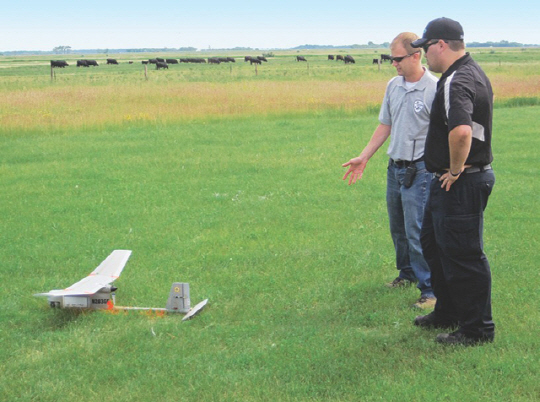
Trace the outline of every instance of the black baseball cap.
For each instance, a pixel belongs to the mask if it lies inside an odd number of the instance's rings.
[[[411,43],[412,48],[419,48],[432,39],[457,40],[464,40],[464,32],[460,23],[448,18],[442,17],[431,21],[427,25],[421,38]]]

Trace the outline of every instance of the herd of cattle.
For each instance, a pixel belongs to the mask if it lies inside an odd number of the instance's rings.
[[[78,67],[82,67],[99,66],[99,65],[96,60],[90,60],[84,59],[82,60],[78,60],[76,66]],[[63,68],[69,66],[69,64],[64,60],[51,60],[50,63],[52,68]],[[115,59],[111,59],[107,58],[107,64],[118,65],[118,61]],[[132,64],[131,60],[129,63]]]
[[[191,63],[199,63],[218,64],[223,63],[236,62],[236,59],[232,57],[211,57],[207,59],[201,58],[186,58],[174,59],[152,58],[147,60],[143,60],[141,64],[148,64],[155,65],[157,69],[168,69],[168,64]],[[328,55],[328,60],[343,61],[345,64],[356,63],[353,57],[349,55],[344,56],[342,55]],[[265,57],[261,56],[251,57],[253,56],[244,56],[244,62],[250,62],[251,65],[256,64],[261,64],[268,61]],[[99,66],[96,60],[81,59],[83,60],[77,60],[76,67],[82,67]],[[51,68],[63,68],[70,65],[64,60],[51,60]],[[377,57],[373,59],[373,64],[379,64],[385,61],[391,61],[390,55],[384,54],[380,54],[380,61]],[[115,59],[107,58],[107,65],[119,65],[118,61]],[[296,56],[296,61],[298,62],[302,61],[307,62],[307,59],[303,56]],[[132,60],[127,63],[133,64]]]

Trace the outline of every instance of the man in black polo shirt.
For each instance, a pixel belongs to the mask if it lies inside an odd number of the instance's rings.
[[[489,264],[483,249],[483,213],[495,182],[495,177],[490,165],[493,159],[491,150],[493,97],[490,81],[478,65],[465,50],[463,29],[459,22],[446,18],[438,18],[428,23],[422,38],[412,43],[413,48],[423,47],[430,70],[441,73],[430,117],[430,123],[425,146],[425,162],[428,170],[435,173],[430,189],[430,197],[425,211],[421,239],[424,256],[430,267],[434,292],[437,299],[434,311],[428,315],[416,317],[414,324],[421,327],[434,328],[458,328],[455,332],[439,334],[436,339],[439,343],[470,345],[493,341],[495,325],[492,319],[491,304],[491,274]]]

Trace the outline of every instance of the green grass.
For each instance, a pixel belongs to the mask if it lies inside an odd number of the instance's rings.
[[[534,401],[540,396],[537,328],[540,317],[536,282],[538,253],[538,160],[539,138],[535,124],[540,106],[496,109],[494,137],[496,185],[486,212],[485,242],[493,273],[493,306],[498,335],[494,344],[473,348],[444,348],[433,341],[437,332],[418,329],[410,323],[417,313],[409,307],[419,295],[415,289],[392,291],[382,285],[396,275],[385,207],[385,154],[381,151],[370,163],[361,182],[349,188],[343,180],[341,164],[360,151],[377,125],[376,114],[353,115],[337,111],[264,117],[209,119],[179,124],[136,123],[47,133],[27,131],[3,135],[0,143],[2,188],[0,195],[1,233],[0,264],[3,304],[0,314],[0,400],[5,401],[302,401]],[[118,284],[117,301],[121,305],[164,306],[171,281],[189,282],[193,304],[207,297],[210,303],[200,316],[184,324],[178,316],[155,317],[142,314],[76,313],[52,310],[32,293],[69,285],[87,274],[115,248],[134,250]]]

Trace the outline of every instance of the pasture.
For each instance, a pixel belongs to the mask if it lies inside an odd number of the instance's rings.
[[[534,401],[540,398],[537,324],[540,320],[536,264],[539,256],[538,169],[540,94],[540,49],[471,49],[493,82],[495,96],[494,145],[496,184],[485,215],[485,248],[493,270],[493,304],[497,333],[495,343],[475,348],[450,348],[435,344],[436,331],[423,330],[411,325],[418,312],[409,307],[418,297],[416,289],[390,290],[382,285],[396,276],[385,202],[385,153],[381,150],[370,162],[361,182],[349,188],[343,180],[341,164],[359,153],[376,127],[378,110],[386,83],[396,70],[388,64],[371,65],[375,51],[342,51],[357,59],[353,66],[327,60],[322,52],[282,52],[256,68],[240,60],[245,54],[225,54],[239,59],[235,64],[173,65],[166,71],[149,69],[147,80],[140,61],[156,55],[117,55],[119,66],[105,66],[104,55],[84,55],[99,61],[100,67],[75,68],[79,55],[64,57],[71,66],[56,70],[56,79],[51,81],[48,56],[0,57],[0,173],[2,177],[0,271],[3,304],[0,310],[0,401],[15,401],[367,401]],[[130,249],[134,252],[117,284],[117,304],[163,307],[172,281],[190,282],[192,304],[209,297],[205,311],[189,323],[176,316],[57,311],[31,294],[69,285],[87,274],[114,249]],[[294,62],[297,54],[304,55],[309,63]]]

